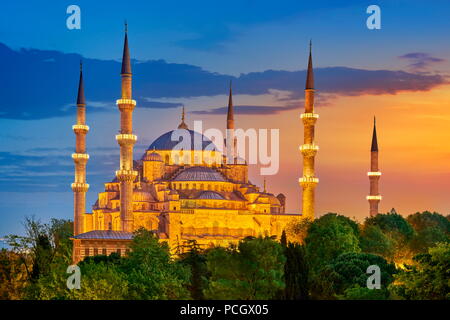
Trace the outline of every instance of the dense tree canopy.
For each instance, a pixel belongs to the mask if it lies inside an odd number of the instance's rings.
[[[219,247],[210,250],[207,255],[207,264],[210,275],[209,286],[206,292],[206,297],[210,299],[240,299],[244,300],[253,299],[270,299],[275,297],[279,290],[284,288],[283,276],[285,259],[281,245],[270,238],[247,238],[240,242],[237,248],[233,247],[227,249]]]
[[[406,270],[402,270],[396,277],[395,284],[391,289],[399,296],[406,299],[419,300],[450,299],[450,243],[441,243],[434,247],[428,249],[428,253],[418,255],[414,258],[415,264],[406,267]]]
[[[349,219],[333,213],[329,213],[315,220],[308,229],[308,234],[305,240],[306,248],[307,258],[311,265],[314,266],[316,271],[331,261],[342,253],[351,252],[360,252],[359,241],[353,223],[349,223]]]
[[[278,243],[274,238],[264,237],[242,239],[236,246],[207,248],[201,247],[194,240],[183,243],[171,253],[166,242],[159,239],[153,233],[142,228],[136,231],[128,255],[120,257],[116,252],[108,256],[99,255],[86,258],[78,264],[81,270],[81,289],[68,290],[66,283],[69,276],[66,271],[71,262],[72,246],[70,239],[72,232],[71,221],[54,219],[47,225],[32,218],[25,219],[25,236],[11,235],[7,237],[10,247],[0,251],[0,299],[279,299],[450,299],[449,285],[450,255],[450,220],[437,213],[425,212],[412,214],[406,218],[393,212],[365,219],[362,224],[342,215],[330,213],[311,221],[301,221],[291,224]],[[366,272],[369,265],[377,265],[381,271],[381,289],[369,289],[366,284],[369,276]]]

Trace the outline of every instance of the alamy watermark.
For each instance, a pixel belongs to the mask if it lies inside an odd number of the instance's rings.
[[[66,19],[66,25],[69,30],[77,29],[81,29],[81,10],[79,6],[77,5],[69,5],[67,8],[66,13],[71,15]]]

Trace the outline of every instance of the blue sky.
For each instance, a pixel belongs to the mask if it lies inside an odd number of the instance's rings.
[[[207,114],[210,125],[221,125],[229,79],[234,81],[238,113],[252,117],[276,114],[294,108],[301,102],[304,74],[308,51],[308,42],[312,38],[317,84],[321,91],[318,105],[328,106],[333,96],[353,96],[393,94],[403,91],[427,91],[446,82],[449,70],[450,44],[448,40],[450,1],[444,1],[221,1],[35,1],[11,1],[2,3],[0,13],[0,66],[3,71],[0,80],[0,124],[2,128],[0,135],[0,235],[22,231],[20,223],[23,216],[35,213],[45,220],[51,217],[72,218],[72,196],[69,186],[73,178],[73,164],[70,158],[74,138],[70,128],[74,121],[73,105],[76,95],[78,62],[82,57],[85,66],[86,94],[88,102],[88,123],[92,128],[88,137],[88,147],[91,158],[88,168],[92,192],[88,196],[88,203],[93,203],[104,182],[111,178],[117,163],[118,149],[113,137],[118,128],[118,114],[113,104],[120,94],[120,60],[122,52],[124,20],[128,20],[130,45],[135,75],[134,90],[139,109],[135,127],[140,138],[136,154],[143,152],[153,139],[178,124],[180,105],[187,105],[190,118]],[[371,4],[380,4],[382,15],[382,29],[375,31],[366,29],[366,7]],[[66,7],[75,3],[81,7],[81,30],[67,30],[66,25]],[[30,193],[24,202],[23,192]]]

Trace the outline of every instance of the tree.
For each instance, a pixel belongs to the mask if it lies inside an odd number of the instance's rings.
[[[27,284],[27,273],[24,265],[21,260],[21,258],[18,254],[6,249],[0,249],[0,300],[17,300],[22,298],[24,290]]]
[[[207,254],[207,265],[210,276],[209,286],[205,293],[206,298],[211,299],[236,299],[243,300],[266,299],[273,299],[280,290],[284,289],[283,274],[285,259],[281,245],[269,237],[247,238],[239,242],[237,249],[234,245],[228,248],[217,247],[209,250]]]
[[[72,234],[72,224],[69,220],[57,219],[52,219],[50,224],[43,224],[32,216],[26,217],[24,222],[25,232],[25,236],[9,235],[6,238],[12,252],[17,258],[22,270],[25,270],[27,276],[25,287],[23,291],[24,298],[31,299],[39,299],[43,283],[49,282],[49,278],[55,279],[56,273],[61,278],[63,273],[71,262],[71,258],[72,244],[69,238]]]
[[[315,297],[328,299],[339,298],[344,298],[348,295],[362,294],[361,299],[368,295],[366,291],[357,288],[367,288],[367,280],[369,276],[366,272],[368,267],[372,265],[379,266],[381,273],[381,289],[373,289],[379,291],[374,297],[387,299],[389,296],[388,286],[393,280],[393,275],[396,271],[395,266],[389,263],[383,258],[376,255],[364,253],[344,253],[339,256],[321,270],[319,274],[315,279],[313,286],[313,292]]]
[[[433,248],[429,248],[428,253],[416,255],[413,260],[413,265],[407,267],[395,277],[395,281],[391,286],[391,290],[395,292],[399,297],[410,300],[450,300],[450,294],[449,272],[450,268],[450,243],[440,243]]]
[[[129,284],[128,290],[129,294],[128,299],[143,299],[147,300],[160,299],[185,299],[189,298],[189,292],[187,288],[190,276],[189,268],[179,263],[174,262],[171,258],[169,248],[166,242],[161,243],[153,233],[143,228],[134,232],[133,240],[130,246],[131,251],[121,266],[121,271],[126,274],[126,278]]]
[[[306,258],[305,249],[303,245],[290,243],[283,247],[286,259],[284,270],[285,287],[283,297],[286,300],[306,300],[309,296],[309,276],[308,278],[309,270]]]
[[[392,262],[394,256],[395,250],[394,243],[388,236],[384,234],[380,227],[375,225],[366,225],[361,227],[360,245],[363,252],[368,253],[379,255]]]
[[[421,213],[419,212],[408,216],[407,220],[414,229],[416,233],[411,242],[411,248],[416,253],[426,253],[430,247],[434,246],[440,242],[450,242],[450,221],[443,216],[435,212],[433,213],[426,211]]]
[[[393,211],[386,214],[379,214],[373,217],[367,218],[365,222],[365,227],[370,226],[378,226],[385,236],[386,235],[393,245],[393,255],[391,261],[395,261],[395,263],[401,265],[405,263],[409,263],[411,261],[413,254],[411,248],[411,241],[414,237],[415,231],[405,218]]]
[[[188,251],[180,255],[180,263],[187,265],[190,269],[191,273],[189,289],[191,294],[191,297],[195,300],[203,300],[205,299],[203,291],[207,288],[207,279],[208,275],[206,263],[206,256],[197,243],[196,240],[189,240],[185,246],[185,248]]]
[[[313,222],[308,230],[308,234],[305,239],[307,259],[308,259],[310,267],[315,272],[338,256],[343,253],[350,252],[360,252],[358,236],[355,230],[354,225],[349,223],[349,219],[345,217],[344,218],[333,213],[329,213],[317,219]]]
[[[308,232],[308,230],[312,222],[312,220],[308,218],[292,221],[287,224],[285,233],[286,239],[289,242],[303,244]]]

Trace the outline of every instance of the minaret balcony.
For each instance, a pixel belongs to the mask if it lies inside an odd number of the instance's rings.
[[[73,153],[72,156],[73,159],[76,160],[88,160],[89,158],[89,154],[83,153]]]
[[[369,172],[366,174],[370,177],[371,176],[381,176],[381,172],[377,172],[379,171],[375,172]]]
[[[319,118],[319,114],[313,113],[304,113],[300,115],[301,119],[310,118],[317,119]]]
[[[116,140],[120,143],[118,144],[125,143],[132,143],[134,144],[137,140],[137,136],[133,134],[119,134],[115,136]]]
[[[124,108],[129,107],[134,108],[136,105],[136,100],[132,99],[119,99],[117,100],[116,101],[116,106],[117,104],[120,108]]]
[[[76,182],[71,184],[71,187],[74,192],[87,192],[89,188],[89,184],[85,183],[82,183]]]
[[[319,183],[319,179],[315,177],[310,177],[304,176],[300,178],[299,179],[300,184],[304,185],[315,184]]]
[[[299,148],[301,151],[306,150],[315,150],[315,151],[319,150],[319,146],[314,144],[304,144],[299,147]]]
[[[305,125],[314,125],[319,117],[319,115],[315,113],[302,113],[300,117]]]
[[[81,133],[87,133],[89,130],[89,126],[81,124],[76,124],[72,126],[73,131],[76,133],[80,132]]]
[[[369,195],[365,198],[370,201],[371,200],[376,200],[380,201],[382,198],[382,196],[380,195]]]
[[[117,177],[119,181],[129,181],[133,182],[138,175],[138,172],[134,170],[127,170],[121,169],[123,170],[118,170],[115,172]]]
[[[310,157],[315,156],[315,155],[319,149],[319,146],[318,146],[314,144],[304,144],[300,146],[299,149],[305,157]]]

